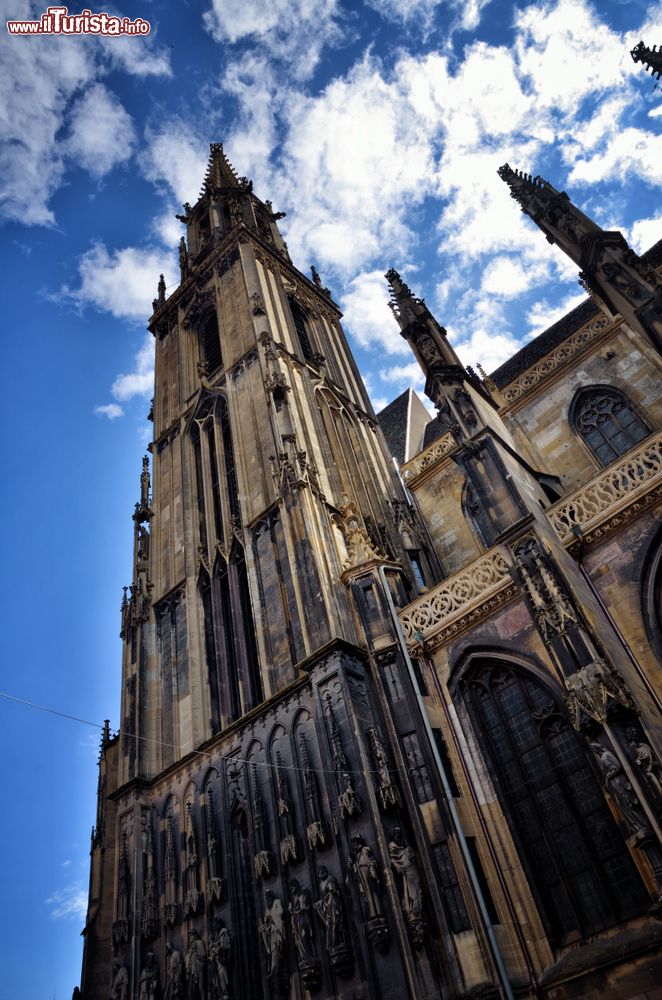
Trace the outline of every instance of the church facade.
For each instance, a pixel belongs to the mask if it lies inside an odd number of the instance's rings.
[[[75,995],[87,1000],[331,1000],[518,997],[660,1000],[662,929],[662,244],[638,258],[619,233],[602,231],[551,185],[505,166],[499,171],[522,210],[579,265],[589,295],[584,303],[490,375],[463,367],[441,326],[395,271],[386,273],[394,314],[423,371],[438,416],[429,420],[410,398],[377,420],[340,325],[340,313],[314,268],[310,280],[293,265],[278,228],[279,214],[230,165],[220,145],[213,145],[200,198],[184,207],[180,286],[167,298],[162,279],[149,325],[155,340],[154,434],[135,507],[133,577],[122,602],[122,701],[120,734],[102,736],[82,979]]]

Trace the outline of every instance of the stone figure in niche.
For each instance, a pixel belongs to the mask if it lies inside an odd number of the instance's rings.
[[[443,359],[442,358],[438,348],[432,337],[426,334],[417,339],[416,346],[422,358],[426,365],[430,365]]]
[[[296,879],[290,879],[289,888],[291,900],[289,906],[293,939],[300,960],[316,958],[313,943],[313,933],[311,921],[311,908],[310,895],[308,889],[302,887]]]
[[[112,960],[112,982],[111,989],[109,993],[109,1000],[129,1000],[129,978],[127,969],[123,966],[118,958]]]
[[[596,758],[603,775],[606,789],[610,794],[619,808],[631,837],[642,839],[651,832],[648,821],[632,786],[615,754],[597,742],[593,741],[589,745]]]
[[[371,847],[367,845],[361,835],[355,835],[351,841],[354,854],[353,870],[357,880],[360,892],[365,902],[368,919],[383,916],[380,894],[381,886],[377,863]]]
[[[658,802],[662,804],[662,769],[659,759],[649,744],[644,741],[634,727],[629,727],[626,733],[629,745],[636,765],[643,773]]]
[[[286,943],[283,905],[281,901],[275,897],[273,892],[268,890],[265,895],[266,907],[264,918],[259,927],[261,937],[267,955],[268,967],[268,977],[273,980],[278,978],[282,967]]]
[[[188,949],[186,959],[186,967],[188,991],[188,1000],[207,1000],[206,986],[207,958],[204,944],[195,928],[190,930]]]
[[[361,810],[361,805],[360,800],[353,787],[352,779],[350,774],[345,772],[342,776],[342,780],[344,784],[344,788],[339,795],[338,799],[341,815],[345,818],[352,817],[360,814]]]
[[[183,965],[181,953],[169,942],[166,945],[166,986],[164,1000],[182,1000],[183,996]]]
[[[253,315],[265,315],[266,313],[263,300],[259,292],[256,291],[251,294],[252,308]]]
[[[229,968],[231,956],[231,934],[220,918],[215,918],[213,928],[213,934],[210,942],[209,951],[210,977],[213,1000],[229,1000],[229,988],[230,984],[229,975]]]
[[[339,887],[335,878],[330,874],[325,866],[319,866],[318,873],[321,886],[321,897],[314,905],[314,909],[325,929],[325,945],[332,969],[340,975],[349,975],[353,967],[352,949],[349,943],[342,899]]]
[[[159,988],[159,975],[154,953],[150,951],[146,956],[145,964],[140,974],[139,983],[139,1000],[158,1000]]]
[[[388,845],[388,849],[392,867],[401,880],[401,902],[404,915],[409,926],[415,946],[419,948],[423,941],[423,899],[420,879],[413,850],[404,844],[401,829],[396,828]]]

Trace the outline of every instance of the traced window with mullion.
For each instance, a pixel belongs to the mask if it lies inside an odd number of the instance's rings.
[[[650,902],[578,736],[551,691],[529,673],[502,661],[488,660],[476,664],[464,682],[470,712],[503,808],[551,941],[559,945],[596,932],[643,911]]]
[[[222,366],[222,356],[218,320],[215,308],[205,318],[202,323],[200,330],[200,340],[202,357],[210,374]]]
[[[650,434],[650,427],[637,412],[631,401],[625,393],[613,386],[602,385],[581,389],[576,395],[571,405],[570,418],[575,429],[585,441],[602,466],[606,466]]]
[[[288,300],[296,332],[303,357],[307,361],[312,363],[315,353],[310,337],[309,330],[309,320],[306,312],[293,297],[288,297]]]

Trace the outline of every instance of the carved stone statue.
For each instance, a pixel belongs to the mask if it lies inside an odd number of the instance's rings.
[[[139,1000],[158,1000],[159,990],[159,975],[154,953],[150,951],[146,956],[145,964],[140,974],[139,983]]]
[[[325,929],[325,945],[333,970],[341,974],[348,974],[352,967],[352,953],[348,938],[343,903],[339,887],[335,878],[330,874],[325,866],[320,866],[318,872],[321,885],[321,897],[314,905],[314,909]]]
[[[649,744],[642,739],[635,728],[631,727],[627,731],[627,737],[635,763],[643,773],[652,791],[660,803],[662,803],[662,769],[659,759]]]
[[[229,931],[224,925],[220,918],[215,918],[213,928],[213,934],[210,941],[209,952],[210,980],[212,991],[212,1000],[229,1000],[229,968],[231,956],[231,936]]]
[[[181,953],[169,942],[166,945],[166,986],[164,1000],[182,1000],[183,996],[183,966]]]
[[[268,890],[265,895],[266,907],[264,918],[259,927],[261,937],[268,958],[268,975],[271,980],[278,979],[282,967],[286,943],[283,905],[281,901],[275,897],[273,892]]]
[[[310,959],[316,957],[313,942],[313,933],[310,914],[311,908],[310,895],[308,889],[302,887],[296,879],[290,879],[289,886],[291,900],[289,907],[291,918],[292,935],[299,959]]]
[[[632,786],[615,754],[595,741],[590,743],[590,747],[594,754],[604,777],[605,786],[619,808],[628,829],[630,835],[639,839],[651,832],[648,821]]]
[[[341,814],[343,818],[352,817],[360,814],[361,810],[361,805],[360,800],[353,787],[352,779],[350,773],[343,773],[342,778],[345,787],[339,795],[338,800]]]
[[[206,967],[207,959],[205,947],[197,931],[193,928],[190,932],[188,949],[186,959],[186,967],[188,991],[188,1000],[207,1000],[206,983]]]
[[[423,910],[423,900],[421,884],[413,850],[404,845],[401,829],[396,828],[388,845],[388,849],[392,867],[401,880],[401,902],[404,915],[409,926],[415,946],[420,947],[423,942],[424,929],[422,916]]]
[[[353,869],[358,881],[359,889],[366,905],[368,918],[383,916],[380,895],[381,884],[380,882],[377,863],[371,847],[366,844],[362,836],[356,834],[351,841],[354,852],[354,858]]]
[[[110,992],[109,993],[109,1000],[129,1000],[129,978],[127,969],[123,966],[118,958],[112,960],[112,968],[113,978]]]

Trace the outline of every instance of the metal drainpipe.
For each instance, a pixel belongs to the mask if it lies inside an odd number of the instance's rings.
[[[476,873],[445,769],[438,750],[423,698],[420,692],[416,677],[400,622],[383,566],[377,568],[401,650],[406,664],[412,686],[415,693],[420,713],[444,792],[454,828],[487,936],[492,955],[501,984],[500,994],[508,1000],[515,1000],[503,957],[497,941],[487,908],[486,902]]]

